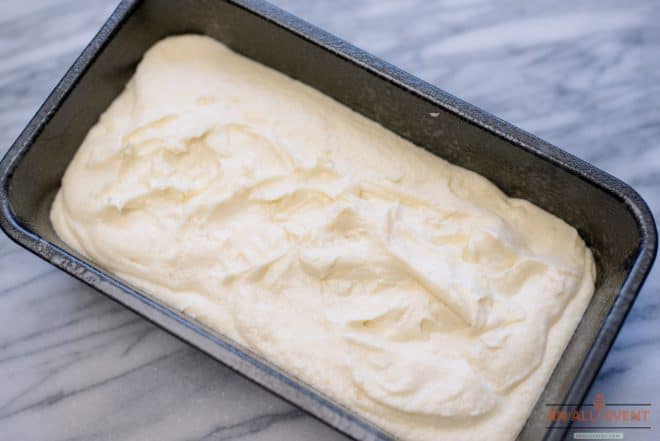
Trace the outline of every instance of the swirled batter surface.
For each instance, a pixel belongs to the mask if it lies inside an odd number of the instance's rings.
[[[509,198],[483,177],[445,162],[309,87],[235,53],[209,38],[189,35],[165,39],[149,50],[125,89],[89,133],[66,172],[50,216],[58,235],[69,245],[114,274],[242,344],[399,437],[410,440],[511,440],[517,435],[574,330],[594,290],[595,269],[591,253],[573,227],[526,201]]]

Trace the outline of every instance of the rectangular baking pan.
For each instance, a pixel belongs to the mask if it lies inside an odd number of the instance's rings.
[[[435,154],[486,177],[511,196],[527,199],[575,226],[595,254],[598,274],[596,291],[588,309],[518,439],[560,439],[566,434],[563,428],[546,429],[544,403],[579,403],[597,374],[653,262],[657,244],[655,223],[647,206],[634,190],[611,176],[557,148],[422,81],[266,3],[252,0],[130,0],[122,2],[44,103],[0,163],[0,226],[10,237],[24,247],[220,361],[352,437],[363,440],[390,439],[388,435],[252,353],[185,316],[170,309],[85,260],[56,237],[47,215],[64,171],[87,132],[122,89],[147,48],[165,36],[191,32],[209,35],[240,53],[310,85]]]

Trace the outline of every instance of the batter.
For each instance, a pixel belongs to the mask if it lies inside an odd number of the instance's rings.
[[[239,55],[207,37],[190,35],[165,38],[148,51],[125,89],[92,128],[68,168],[52,208],[50,221],[63,241],[105,269],[248,348],[404,440],[513,440],[520,430],[579,321],[594,291],[595,270],[592,255],[573,227],[526,201],[509,198],[483,177],[445,162],[313,89]]]

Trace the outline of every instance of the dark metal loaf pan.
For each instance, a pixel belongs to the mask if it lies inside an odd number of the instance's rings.
[[[562,438],[563,429],[546,430],[543,403],[580,402],[596,375],[653,262],[656,251],[656,229],[647,205],[630,187],[590,165],[266,3],[249,0],[129,0],[122,3],[65,76],[0,163],[0,225],[12,239],[39,256],[123,304],[167,330],[356,439],[388,439],[387,435],[303,384],[189,318],[171,310],[92,265],[58,239],[49,222],[48,211],[64,171],[88,131],[128,81],[144,52],[155,42],[168,35],[193,32],[207,34],[243,54],[310,85],[441,157],[485,176],[511,196],[527,199],[575,226],[595,254],[598,273],[597,288],[592,301],[519,439]]]

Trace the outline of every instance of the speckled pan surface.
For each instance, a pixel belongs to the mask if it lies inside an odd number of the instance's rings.
[[[546,431],[543,416],[543,402],[579,401],[595,376],[654,259],[656,243],[655,225],[644,202],[628,186],[550,145],[451,96],[265,3],[253,1],[222,2],[196,0],[187,3],[149,0],[123,2],[10,149],[0,166],[0,225],[15,240],[32,251],[298,405],[357,439],[384,439],[388,437],[297,382],[188,319],[162,307],[145,296],[81,260],[57,239],[48,221],[48,210],[62,173],[89,128],[125,84],[146,48],[166,35],[193,32],[208,34],[251,58],[298,78],[438,155],[487,177],[510,195],[525,198],[550,211],[577,227],[594,251],[600,272],[596,294],[583,320],[522,434],[520,439],[561,438],[563,430]]]

